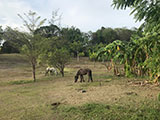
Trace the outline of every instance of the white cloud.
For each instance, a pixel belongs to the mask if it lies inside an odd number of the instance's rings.
[[[134,16],[129,16],[130,11],[128,10],[123,10],[125,11],[119,10],[114,10],[111,6],[112,0],[61,0],[0,0],[0,11],[4,11],[0,13],[0,24],[4,25],[8,25],[14,27],[18,27],[16,26],[22,25],[22,22],[17,15],[17,13],[23,14],[24,13],[28,12],[29,10],[33,10],[37,12],[42,18],[46,18],[50,19],[51,18],[51,14],[53,10],[59,9],[59,13],[63,13],[62,19],[62,23],[66,26],[75,26],[86,32],[90,30],[95,31],[103,26],[106,27],[114,27],[112,28],[121,27],[126,27],[130,28],[135,26],[136,27],[140,25],[140,23],[135,23],[133,17]]]
[[[32,9],[29,5],[29,4],[23,1],[19,0],[1,0],[0,3],[0,25],[4,26],[2,27],[10,26],[14,28],[17,27],[21,27],[19,26],[23,24],[21,19],[19,18],[17,14],[22,14],[27,12]]]
[[[54,0],[51,2],[50,0],[50,5],[57,6],[63,12],[63,16],[62,23],[66,24],[67,25],[72,26],[72,25],[77,27],[84,31],[88,31],[90,30],[95,31],[103,26],[106,27],[114,27],[112,28],[121,27],[126,27],[130,28],[133,27],[137,27],[141,24],[139,23],[135,23],[135,21],[132,16],[128,15],[130,14],[130,10],[117,10],[112,8],[114,7],[111,7],[112,1],[113,0],[98,0],[100,1],[94,0]]]

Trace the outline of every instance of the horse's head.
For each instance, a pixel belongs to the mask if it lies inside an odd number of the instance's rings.
[[[77,82],[78,78],[78,76],[75,76],[75,82]]]

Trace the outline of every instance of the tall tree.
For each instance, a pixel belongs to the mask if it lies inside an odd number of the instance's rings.
[[[79,60],[79,53],[82,52],[83,52],[83,51],[86,46],[88,39],[86,38],[87,36],[81,32],[78,28],[72,27],[70,28],[63,28],[62,31],[62,39],[66,41],[66,45],[70,48],[68,48],[70,52],[70,53],[75,54],[73,55],[77,57],[77,60]]]
[[[40,20],[41,17],[36,14],[36,12],[29,11],[29,13],[28,14],[24,13],[24,16],[27,18],[25,18],[19,14],[17,15],[23,20],[24,24],[24,25],[29,31],[30,38],[28,39],[27,40],[29,44],[27,44],[23,45],[21,50],[22,50],[23,53],[27,55],[32,67],[33,77],[34,81],[36,81],[36,65],[38,56],[37,52],[38,52],[37,48],[38,40],[40,40],[40,37],[38,35],[34,35],[35,30],[39,28],[43,25],[46,20],[47,19]]]
[[[114,30],[116,31],[118,38],[118,40],[129,42],[131,40],[131,36],[135,33],[136,33],[136,30],[126,29],[128,28],[115,28]]]
[[[3,38],[2,40],[3,32],[2,26],[0,26],[0,47],[2,44],[2,42]]]
[[[31,35],[34,35],[35,30],[39,28],[43,25],[46,20],[47,19],[40,20],[41,18],[42,17],[38,16],[36,12],[30,11],[26,14],[25,12],[24,15],[26,17],[21,16],[23,15],[18,14],[19,17],[23,20],[24,24],[24,25],[29,31]]]
[[[16,46],[12,46],[14,45],[12,44],[8,41],[5,41],[2,46],[1,49],[0,53],[19,53],[19,51],[17,47]]]
[[[115,30],[111,28],[106,28],[102,27],[102,28],[98,30],[92,34],[92,40],[90,41],[93,45],[103,43],[104,44],[108,44],[118,39],[118,38],[117,34]]]
[[[51,37],[60,36],[61,35],[61,31],[59,27],[55,25],[52,24],[48,26],[43,26],[38,29],[35,30],[34,34],[39,34],[44,37],[48,38]]]
[[[4,35],[4,39],[11,42],[13,44],[19,48],[21,52],[27,56],[29,61],[30,62],[32,67],[32,71],[34,82],[36,81],[36,66],[39,53],[39,43],[43,38],[38,35],[34,35],[35,30],[39,28],[44,23],[46,19],[40,20],[41,17],[36,14],[36,12],[29,11],[29,13],[24,13],[25,18],[19,14],[18,15],[23,21],[24,22],[24,26],[28,29],[28,33],[26,32],[20,32],[16,30],[10,29],[12,28],[7,28]]]
[[[62,38],[60,37],[50,37],[52,38],[47,38],[40,42],[41,46],[42,46],[40,50],[40,52],[39,59],[38,59],[40,63],[44,63],[48,65],[48,66],[52,66],[58,69],[60,72],[63,78],[64,76],[64,69],[66,65],[70,60],[70,55],[67,48],[63,42]]]

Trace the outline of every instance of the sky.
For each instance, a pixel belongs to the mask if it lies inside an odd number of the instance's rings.
[[[51,19],[52,13],[52,11],[56,11],[58,8],[59,10],[58,12],[60,16],[62,14],[61,22],[61,26],[65,27],[69,27],[74,26],[78,28],[82,31],[84,32],[93,31],[93,32],[99,29],[103,26],[104,27],[111,27],[113,28],[126,27],[130,29],[134,27],[139,27],[141,23],[137,22],[136,23],[134,18],[133,20],[133,14],[131,17],[130,13],[131,11],[130,9],[124,10],[118,10],[114,9],[111,5],[112,4],[112,0],[0,0],[0,26],[4,26],[2,27],[5,28],[5,26],[10,26],[13,28],[22,28],[23,24],[22,20],[19,18],[17,14],[21,14],[22,15],[29,12],[29,10],[36,12],[42,18]],[[48,22],[49,21],[46,21],[46,26]]]

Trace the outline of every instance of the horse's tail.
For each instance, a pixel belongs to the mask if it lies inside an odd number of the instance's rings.
[[[92,71],[90,69],[89,74],[90,77],[92,83],[93,82],[92,75]]]

